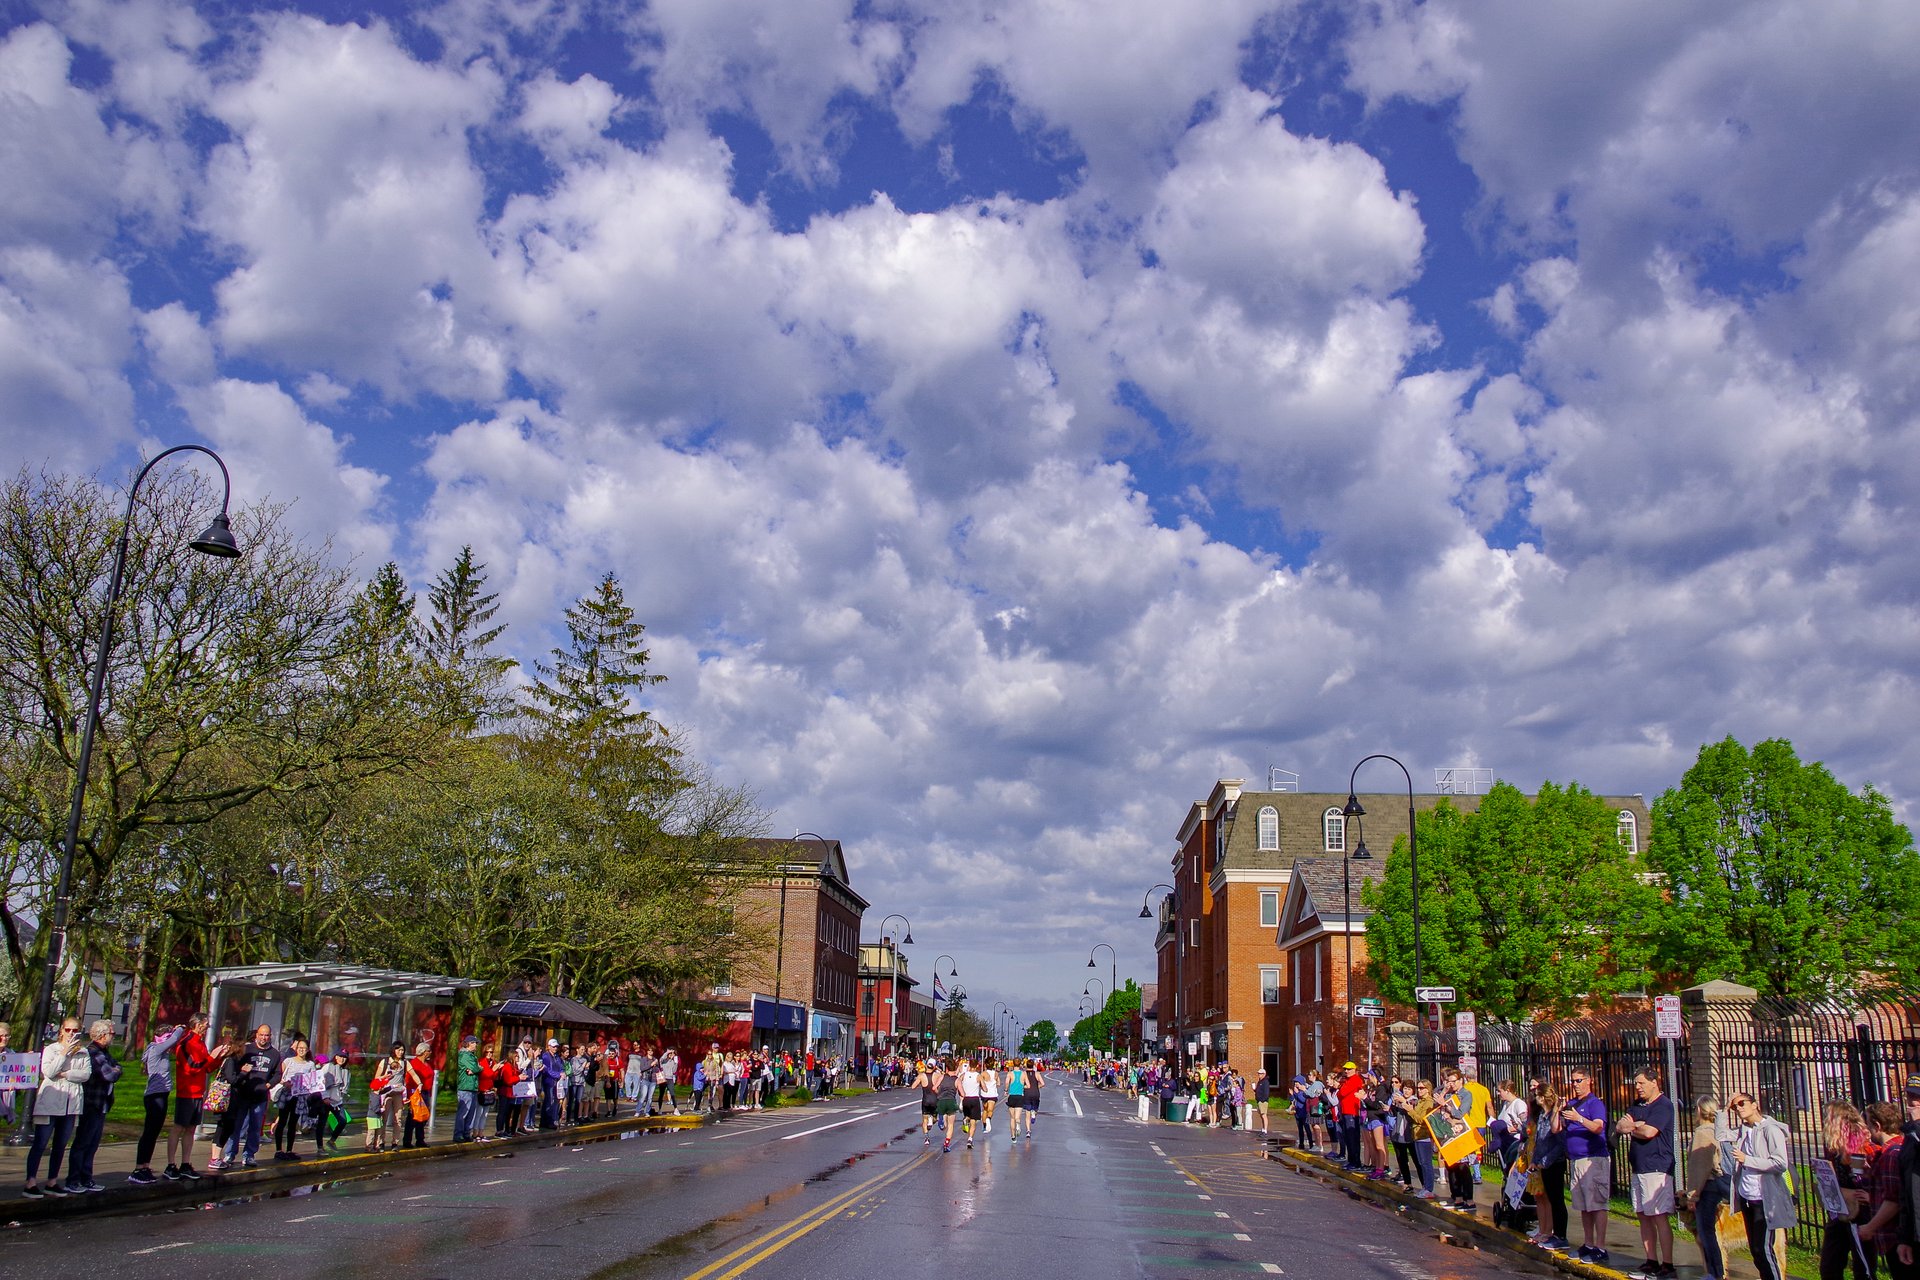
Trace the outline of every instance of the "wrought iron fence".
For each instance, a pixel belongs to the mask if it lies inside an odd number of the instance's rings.
[[[1632,1104],[1631,1076],[1642,1066],[1655,1067],[1678,1112],[1676,1139],[1684,1156],[1702,1096],[1722,1103],[1735,1092],[1747,1092],[1788,1129],[1799,1220],[1790,1235],[1795,1244],[1817,1249],[1828,1221],[1814,1188],[1809,1162],[1825,1155],[1825,1133],[1833,1102],[1898,1101],[1909,1073],[1920,1073],[1920,1005],[1905,1001],[1873,1005],[1734,999],[1693,1001],[1686,1010],[1683,1038],[1675,1044],[1671,1065],[1650,1011],[1611,1013],[1567,1021],[1516,1024],[1480,1023],[1474,1038],[1479,1079],[1490,1087],[1502,1080],[1545,1079],[1564,1096],[1571,1073],[1584,1070],[1613,1117]],[[1461,1061],[1460,1047],[1452,1031],[1397,1041],[1395,1059],[1402,1073],[1430,1078]],[[1615,1136],[1612,1175],[1616,1195],[1630,1194],[1629,1140]]]

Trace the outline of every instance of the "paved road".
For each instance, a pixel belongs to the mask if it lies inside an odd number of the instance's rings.
[[[1494,1261],[1418,1233],[1385,1212],[1262,1160],[1247,1137],[1137,1121],[1126,1099],[1065,1083],[1051,1089],[1033,1141],[1011,1144],[1003,1129],[945,1155],[919,1137],[917,1096],[904,1091],[737,1118],[707,1129],[647,1133],[449,1161],[242,1200],[58,1222],[0,1234],[5,1274],[195,1276],[233,1265],[273,1277],[600,1277],[627,1280],[788,1280],[793,1277],[996,1276],[1098,1280],[1208,1272],[1365,1280],[1486,1280],[1507,1274]]]

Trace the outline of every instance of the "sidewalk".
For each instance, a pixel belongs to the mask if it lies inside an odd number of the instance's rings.
[[[1471,1237],[1479,1247],[1539,1266],[1543,1264],[1589,1280],[1619,1280],[1643,1260],[1637,1221],[1616,1211],[1611,1214],[1606,1241],[1611,1260],[1605,1266],[1582,1262],[1568,1253],[1555,1253],[1532,1246],[1518,1231],[1493,1226],[1492,1211],[1499,1193],[1499,1183],[1491,1174],[1474,1188],[1476,1211],[1470,1214],[1450,1208],[1443,1202],[1425,1200],[1391,1180],[1375,1180],[1345,1172],[1339,1160],[1293,1147],[1278,1139],[1268,1143],[1267,1157],[1304,1173],[1402,1210],[1420,1225],[1434,1227],[1456,1237]],[[1702,1280],[1707,1275],[1699,1247],[1691,1231],[1673,1231],[1673,1261],[1680,1280]],[[1737,1277],[1758,1276],[1742,1250],[1726,1254],[1727,1269]],[[1578,1216],[1570,1214],[1570,1238],[1578,1245]]]
[[[517,1148],[609,1136],[636,1127],[667,1129],[699,1127],[719,1118],[718,1112],[601,1120],[523,1135],[457,1144],[451,1142],[452,1117],[439,1115],[428,1129],[428,1146],[402,1151],[367,1153],[359,1147],[366,1141],[363,1128],[342,1138],[355,1146],[325,1155],[314,1155],[310,1137],[300,1142],[301,1160],[274,1161],[270,1137],[264,1137],[257,1168],[211,1173],[203,1168],[208,1149],[204,1130],[193,1151],[202,1180],[136,1185],[126,1181],[133,1169],[138,1129],[125,1133],[126,1126],[111,1126],[94,1160],[94,1179],[108,1188],[103,1192],[32,1199],[23,1196],[28,1145],[0,1145],[0,1225],[14,1225],[97,1212],[156,1207],[169,1202],[260,1193],[283,1183],[323,1177],[354,1177],[405,1164],[458,1157],[489,1156]],[[157,1174],[165,1163],[164,1137],[156,1149],[153,1167]],[[43,1159],[40,1184],[46,1185],[46,1165]]]

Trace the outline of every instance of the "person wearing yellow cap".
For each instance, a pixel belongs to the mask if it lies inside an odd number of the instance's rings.
[[[1361,1096],[1365,1083],[1353,1061],[1342,1063],[1343,1077],[1339,1083],[1337,1092],[1339,1133],[1345,1169],[1358,1172],[1362,1167],[1361,1142]]]

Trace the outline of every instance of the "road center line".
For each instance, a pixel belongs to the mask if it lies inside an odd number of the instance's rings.
[[[138,1250],[132,1251],[129,1256],[145,1256],[180,1247],[186,1247],[193,1242],[181,1241],[160,1245]]]

